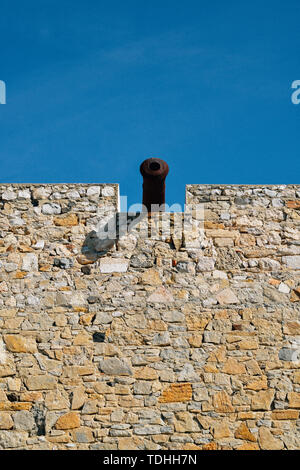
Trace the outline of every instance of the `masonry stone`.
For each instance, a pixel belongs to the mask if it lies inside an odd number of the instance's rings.
[[[0,449],[159,450],[289,450],[300,448],[299,420],[300,404],[299,342],[300,332],[300,185],[187,185],[185,202],[194,208],[189,216],[191,231],[183,234],[181,224],[184,214],[170,215],[171,232],[165,233],[167,213],[145,217],[117,242],[89,244],[97,228],[111,220],[118,211],[118,184],[78,184],[0,184],[0,385]],[[201,212],[194,210],[201,203]]]

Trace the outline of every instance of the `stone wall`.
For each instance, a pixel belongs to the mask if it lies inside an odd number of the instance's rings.
[[[91,256],[83,249],[86,239],[98,224],[108,220],[118,208],[118,185],[19,185],[0,185],[0,449],[300,449],[300,363],[299,359],[300,321],[299,307],[300,295],[300,186],[255,186],[187,185],[186,203],[204,205],[204,213],[194,215],[195,227],[191,235],[174,234],[150,237],[141,236],[140,226],[149,222],[146,218],[105,254]]]

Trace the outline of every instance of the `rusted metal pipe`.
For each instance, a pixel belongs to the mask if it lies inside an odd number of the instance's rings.
[[[144,161],[140,166],[140,171],[143,177],[143,205],[147,208],[148,212],[165,211],[165,179],[168,174],[169,170],[168,164],[164,161],[160,159],[156,158],[149,158]]]

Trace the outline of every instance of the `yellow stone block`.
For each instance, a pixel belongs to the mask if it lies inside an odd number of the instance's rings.
[[[144,284],[151,285],[161,285],[162,283],[160,276],[158,271],[153,268],[147,270],[142,274],[141,278],[141,282]]]
[[[32,403],[24,402],[12,402],[6,401],[4,402],[0,402],[0,411],[13,411],[30,410],[32,407]]]
[[[251,406],[252,410],[269,410],[274,397],[274,390],[270,389],[269,390],[256,392],[252,397],[251,402]]]
[[[234,436],[236,439],[240,439],[254,442],[257,440],[256,438],[250,431],[245,423],[246,422],[242,422],[238,428],[236,430]]]
[[[265,389],[269,388],[268,387],[267,378],[265,375],[254,380],[253,379],[249,381],[245,387],[245,389],[253,390],[257,391]]]
[[[80,427],[80,418],[78,414],[78,413],[73,412],[69,412],[59,417],[57,421],[56,420],[55,428],[61,430],[72,429]]]
[[[230,437],[231,435],[230,431],[226,422],[218,422],[213,425],[213,435],[214,439],[221,439]]]
[[[19,353],[33,353],[37,352],[36,342],[34,338],[29,337],[20,335],[4,335],[4,339],[6,346],[7,349],[12,352]]]
[[[160,404],[161,403],[180,402],[190,401],[192,398],[192,387],[190,383],[175,383],[165,390],[163,392],[159,399]]]
[[[227,374],[234,375],[244,374],[246,373],[246,369],[244,364],[238,361],[237,359],[233,358],[229,358],[225,363],[222,369],[222,372]]]
[[[78,218],[76,214],[75,214],[70,213],[65,215],[57,217],[54,218],[54,224],[57,226],[73,226],[78,225]]]
[[[295,410],[274,410],[272,413],[272,419],[277,420],[297,420],[299,417],[299,411]]]
[[[288,394],[289,406],[292,408],[300,408],[300,393],[298,392],[291,392],[289,393]]]
[[[230,397],[228,395],[225,391],[219,391],[213,395],[213,405],[216,412],[225,413],[234,411],[234,409],[231,403]]]

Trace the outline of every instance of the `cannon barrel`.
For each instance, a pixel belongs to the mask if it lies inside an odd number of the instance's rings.
[[[149,158],[144,161],[140,166],[140,171],[143,177],[143,205],[147,208],[148,212],[165,211],[165,179],[168,174],[169,170],[168,164],[164,161],[160,159],[156,158]]]

